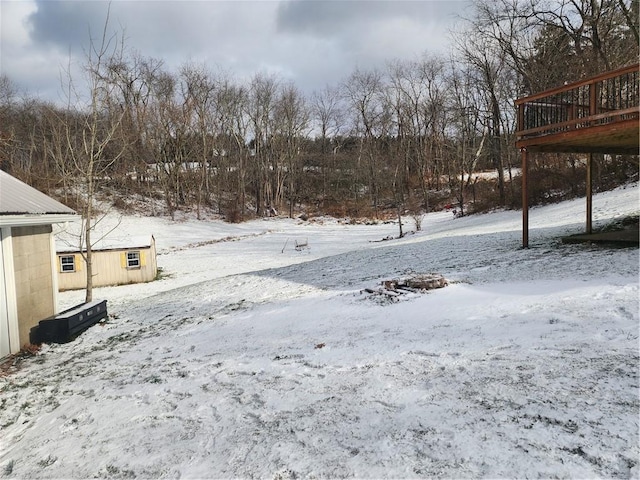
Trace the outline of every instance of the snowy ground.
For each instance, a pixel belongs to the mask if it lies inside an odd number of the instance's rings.
[[[470,477],[499,478],[639,478],[639,249],[560,244],[558,236],[583,230],[584,199],[531,210],[530,250],[521,249],[520,212],[502,212],[456,219],[449,213],[429,214],[423,222],[423,231],[400,240],[379,241],[397,234],[397,224],[346,225],[336,221],[259,220],[239,225],[191,221],[171,222],[157,218],[123,218],[118,236],[155,234],[164,279],[147,284],[97,289],[94,297],[108,300],[110,319],[66,345],[48,345],[0,381],[0,477],[13,478],[364,478]],[[452,284],[425,294],[409,294],[393,303],[362,292],[388,278],[411,273],[442,273]],[[594,196],[594,217],[596,226],[639,211],[639,189],[636,185]],[[81,291],[60,294],[63,308],[82,301]],[[308,240],[309,249],[295,251],[294,241]]]

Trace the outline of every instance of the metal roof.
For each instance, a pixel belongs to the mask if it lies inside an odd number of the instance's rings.
[[[0,170],[0,216],[13,215],[44,215],[75,214],[75,211],[32,187],[5,172]]]
[[[148,236],[141,236],[110,238],[102,238],[92,244],[92,251],[111,251],[138,250],[150,248],[155,241],[153,235]],[[56,253],[77,253],[86,251],[86,247],[81,250],[72,242],[77,243],[78,239],[68,232],[61,232],[56,235]]]

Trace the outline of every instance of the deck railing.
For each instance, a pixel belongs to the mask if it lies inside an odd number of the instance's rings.
[[[516,134],[517,141],[626,120],[636,118],[640,115],[640,98],[639,65],[636,64],[581,81],[566,85],[534,95],[519,99],[515,101],[518,111],[518,128]]]

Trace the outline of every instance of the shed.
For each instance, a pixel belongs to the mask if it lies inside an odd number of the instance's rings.
[[[148,282],[155,279],[157,275],[157,264],[155,240],[152,234],[149,237],[111,240],[105,238],[93,246],[92,251],[93,287],[121,285]],[[56,264],[59,290],[62,291],[86,288],[86,264],[83,251],[59,244],[57,251],[57,260]]]
[[[58,281],[55,250],[52,224],[76,221],[79,217],[73,210],[3,171],[0,171],[0,358],[19,351],[21,347],[29,343],[30,330],[43,319],[58,313]]]

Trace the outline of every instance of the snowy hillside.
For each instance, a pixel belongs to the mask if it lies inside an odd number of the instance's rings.
[[[450,212],[427,214],[422,231],[401,239],[381,240],[398,235],[397,224],[349,225],[335,221],[259,220],[237,225],[189,220],[173,222],[157,218],[124,218],[116,234],[121,237],[155,234],[164,278],[153,283],[96,289],[93,297],[108,300],[110,319],[66,345],[48,345],[0,380],[0,478],[333,478],[502,477],[639,478],[639,249],[561,244],[560,235],[581,232],[584,222],[584,199],[531,210],[530,250],[521,249],[520,212],[504,212],[454,219]],[[395,302],[364,292],[395,276],[431,272],[441,273],[451,282],[447,288],[403,295]],[[640,211],[638,185],[594,196],[594,224],[598,226]],[[82,302],[83,292],[61,293],[63,307]],[[307,249],[295,250],[295,240],[309,242]]]

